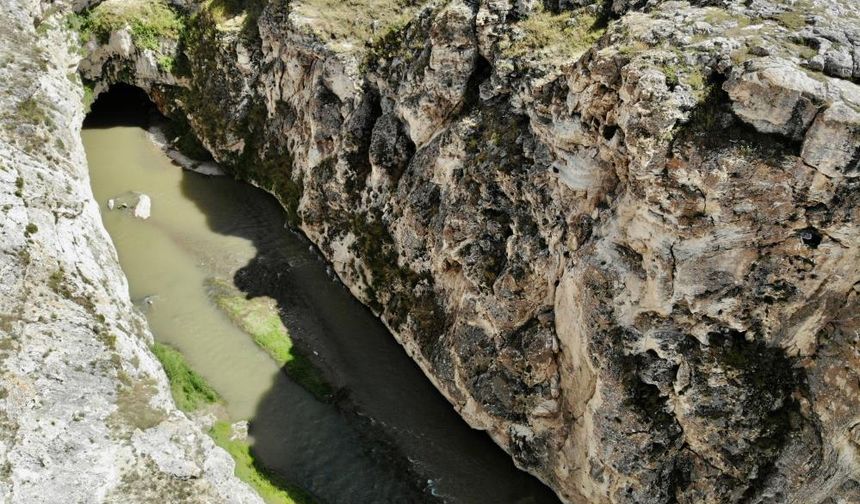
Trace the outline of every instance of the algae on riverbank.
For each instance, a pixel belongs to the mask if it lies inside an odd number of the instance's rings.
[[[156,342],[150,347],[164,368],[170,383],[172,395],[178,407],[185,412],[193,412],[209,404],[220,402],[220,395],[203,378],[192,369],[179,351],[167,345]]]
[[[245,332],[281,366],[289,377],[321,400],[329,400],[333,392],[332,388],[324,379],[321,373],[308,358],[295,347],[288,331],[281,320],[276,301],[268,297],[261,296],[249,299],[230,283],[219,279],[211,279],[206,283],[210,296],[219,308],[236,324]]]
[[[313,498],[298,486],[279,481],[256,462],[251,447],[246,440],[233,437],[232,424],[228,421],[218,420],[208,433],[215,443],[229,453],[235,462],[234,474],[248,484],[269,504],[313,504]],[[156,342],[152,345],[152,350],[164,368],[171,386],[171,392],[178,407],[187,413],[195,412],[208,405],[222,401],[217,391],[193,370],[179,351],[167,345]]]
[[[253,487],[262,498],[269,504],[312,504],[315,500],[299,487],[279,481],[256,463],[250,445],[244,440],[234,438],[231,424],[223,421],[218,421],[209,432],[215,443],[229,453],[236,463],[235,470],[235,475]]]

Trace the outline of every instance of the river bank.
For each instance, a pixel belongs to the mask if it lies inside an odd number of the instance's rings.
[[[482,433],[474,431],[462,422],[375,317],[343,288],[307,240],[284,229],[286,217],[275,199],[262,191],[227,177],[213,177],[179,169],[140,126],[150,113],[132,110],[116,126],[98,116],[101,107],[122,111],[122,103],[105,94],[84,131],[96,198],[101,204],[115,194],[133,190],[152,197],[152,215],[147,221],[103,208],[103,216],[129,280],[132,299],[139,299],[157,339],[178,349],[194,369],[220,394],[230,421],[249,420],[249,443],[257,462],[281,479],[297,484],[324,502],[483,502],[555,502],[555,496],[533,478],[515,469],[509,459]]]

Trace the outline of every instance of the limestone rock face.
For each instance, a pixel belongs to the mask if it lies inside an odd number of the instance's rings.
[[[63,28],[68,5],[9,0],[0,13],[0,133],[0,346],[0,464],[4,469],[0,481],[0,501],[5,503],[72,502],[83,503],[222,502],[255,504],[263,501],[235,476],[233,460],[173,404],[165,373],[149,349],[152,337],[142,318],[133,310],[125,280],[91,192],[79,131],[83,116],[82,87],[72,70],[80,59],[73,35]]]
[[[546,481],[564,501],[605,503],[854,502],[860,500],[860,319],[860,250],[857,112],[860,108],[860,28],[857,3],[840,0],[785,2],[778,0],[558,2],[559,13],[528,2],[454,2],[424,4],[407,23],[367,44],[327,35],[281,2],[272,2],[244,28],[199,9],[192,18],[183,50],[190,67],[182,76],[136,73],[143,50],[99,64],[97,50],[84,66],[101,86],[123,80],[145,88],[163,111],[189,128],[228,170],[277,194],[295,224],[314,241],[355,296],[374,311],[470,425],[487,430],[521,467]]]

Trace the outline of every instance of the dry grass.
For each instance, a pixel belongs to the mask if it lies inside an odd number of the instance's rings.
[[[556,14],[543,10],[536,12],[516,24],[520,31],[520,36],[515,38],[504,51],[507,56],[515,58],[529,58],[554,61],[561,64],[575,61],[602,36],[605,30],[596,26],[597,18],[584,10],[569,11]]]
[[[315,34],[325,41],[347,42],[361,47],[388,32],[392,26],[402,26],[417,11],[417,4],[411,0],[305,0],[293,5],[294,12],[299,15]]]

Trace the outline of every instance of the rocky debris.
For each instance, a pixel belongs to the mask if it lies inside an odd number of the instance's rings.
[[[107,205],[108,209],[113,210],[130,210],[133,216],[140,219],[145,220],[149,218],[151,213],[151,198],[147,195],[143,193],[133,191],[129,191],[108,200]]]
[[[79,134],[84,113],[82,85],[73,70],[80,58],[74,35],[64,29],[68,5],[62,2],[41,5],[30,0],[9,0],[0,13],[0,175],[0,405],[0,501],[12,503],[57,502],[207,502],[260,503],[260,498],[234,476],[234,461],[174,405],[165,373],[149,349],[152,335],[129,301],[127,286],[90,189],[85,157]]]
[[[734,112],[742,119],[763,132],[780,134],[795,140],[804,140],[801,155],[804,161],[820,170],[829,177],[857,176],[860,169],[860,152],[858,148],[860,136],[860,87],[843,81],[831,80],[817,80],[787,61],[775,58],[761,58],[737,69],[724,86],[731,100]]]
[[[210,161],[202,161],[195,159],[185,154],[175,147],[181,139],[176,138],[169,142],[162,128],[157,124],[149,127],[147,131],[148,136],[152,142],[161,148],[172,161],[184,169],[208,176],[221,176],[225,175],[224,171],[215,163]]]
[[[239,421],[231,424],[231,434],[230,439],[232,440],[245,441],[248,436],[248,421]]]
[[[141,86],[166,114],[187,125],[224,167],[278,195],[293,222],[313,240],[354,295],[373,309],[467,421],[489,433],[522,467],[548,482],[565,502],[852,502],[860,499],[858,340],[860,237],[858,201],[858,12],[856,3],[838,0],[573,1],[544,6],[531,2],[427,3],[407,22],[368,44],[350,27],[328,25],[334,16],[308,14],[309,0],[295,10],[271,2],[242,29],[219,20],[204,8],[191,17],[183,50],[190,67],[182,76],[136,73],[143,49],[105,61],[96,50],[80,68],[101,87],[120,81]]]

